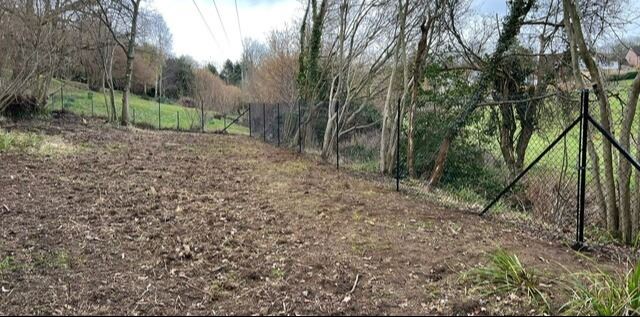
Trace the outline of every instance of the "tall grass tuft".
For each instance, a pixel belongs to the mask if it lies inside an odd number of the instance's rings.
[[[587,315],[610,316],[634,316],[640,314],[640,263],[624,276],[607,273],[600,270],[595,273],[587,273],[583,272],[573,274],[569,280],[568,287],[571,297],[570,301],[564,305],[562,311],[568,315]]]
[[[524,267],[516,255],[511,254],[504,250],[500,249],[491,254],[487,265],[474,269],[466,273],[464,277],[472,281],[482,293],[485,296],[513,293],[527,296],[529,300],[537,303],[542,302],[547,303],[544,293],[540,290],[540,281],[537,273],[533,270]]]

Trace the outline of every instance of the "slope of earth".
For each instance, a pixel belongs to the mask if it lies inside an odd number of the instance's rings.
[[[492,296],[483,299],[460,280],[460,274],[485,261],[485,254],[501,247],[515,253],[527,265],[553,277],[564,272],[556,262],[571,270],[584,269],[583,259],[564,246],[467,213],[448,210],[411,195],[397,193],[355,175],[336,171],[330,166],[241,136],[197,134],[117,129],[94,121],[84,124],[79,119],[69,116],[49,122],[3,123],[5,130],[29,131],[59,137],[78,150],[61,155],[41,155],[11,151],[0,154],[0,314],[424,314],[536,313],[540,311],[522,298]]]

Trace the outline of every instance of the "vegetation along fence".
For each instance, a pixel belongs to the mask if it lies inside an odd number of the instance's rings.
[[[576,249],[584,248],[586,240],[598,244],[623,240],[637,245],[640,228],[640,166],[630,151],[632,139],[629,133],[614,127],[618,120],[628,127],[640,127],[637,123],[625,122],[623,109],[609,113],[609,123],[597,107],[589,108],[589,91],[583,90],[579,99],[573,93],[544,95],[539,98],[525,98],[484,104],[474,112],[458,141],[452,143],[446,169],[439,187],[481,214],[509,212],[516,212],[542,222],[546,230],[566,240],[575,240]],[[233,115],[163,104],[156,100],[155,110],[131,107],[131,118],[135,125],[154,129],[247,134],[264,142],[299,152],[319,155],[326,161],[335,163],[337,169],[346,168],[371,175],[383,173],[394,176],[395,189],[400,191],[402,184],[413,189],[426,187],[429,172],[435,167],[440,143],[448,118],[458,116],[461,110],[454,105],[447,115],[426,102],[416,111],[415,124],[424,126],[415,137],[413,173],[407,155],[409,118],[397,110],[388,118],[381,118],[365,107],[359,110],[356,123],[345,117],[340,103],[320,102],[312,105],[301,102],[255,103],[242,105],[233,110]],[[49,107],[66,111],[77,106],[78,95],[64,86],[50,94]],[[82,114],[101,117],[108,114],[109,109],[90,94],[83,98]],[[391,141],[386,149],[379,141],[384,138]],[[541,99],[557,99],[546,106]],[[399,99],[395,109],[403,109]],[[387,130],[381,128],[385,119]],[[621,131],[617,139],[615,131]],[[550,118],[543,122],[537,119]]]
[[[550,110],[559,115],[551,122],[538,122],[537,118],[545,111],[538,101],[530,98],[503,103],[487,104],[475,113],[477,124],[466,129],[466,142],[478,142],[485,152],[467,151],[464,156],[456,152],[455,147],[467,148],[465,144],[455,143],[451,160],[453,174],[445,174],[443,177],[448,185],[462,179],[474,192],[459,191],[471,209],[478,210],[480,215],[513,211],[542,221],[545,230],[567,240],[575,240],[575,249],[585,249],[587,237],[593,243],[609,243],[638,229],[640,219],[636,219],[634,209],[640,208],[640,177],[632,178],[626,186],[619,186],[620,181],[634,170],[640,175],[640,165],[625,145],[620,142],[595,118],[599,116],[598,110],[590,111],[588,90],[582,90],[579,99],[572,99],[571,95],[549,95],[544,98],[555,98],[565,105],[563,109],[554,108]],[[383,168],[379,142],[379,119],[374,118],[358,123],[364,129],[347,134],[338,126],[328,127],[324,120],[309,120],[308,112],[311,107],[302,103],[281,104],[251,104],[246,107],[240,122],[248,127],[250,136],[276,146],[323,156],[328,161],[334,161],[337,169],[342,167],[365,172],[378,172]],[[395,143],[392,168],[395,188],[399,191],[404,180],[410,185],[421,184],[408,178],[406,150],[407,144],[407,118],[396,110],[393,124]],[[434,166],[437,153],[437,144],[429,144],[430,137],[418,136],[419,146],[423,147],[417,160],[423,165],[420,170],[428,170]],[[316,116],[328,118],[340,116],[340,106],[324,104],[324,113],[320,112]],[[439,114],[427,111],[417,118],[426,122]],[[335,140],[326,152],[328,131]],[[607,181],[612,181],[619,185],[612,190]],[[612,148],[612,159],[610,163],[605,159]],[[476,170],[470,160],[483,168]],[[611,170],[621,172],[611,176]],[[634,218],[625,223],[624,218]]]
[[[238,121],[244,116],[243,107],[238,108],[236,112],[229,113],[213,111],[214,107],[187,107],[162,102],[160,98],[145,100],[138,100],[129,106],[129,116],[133,125],[141,128],[163,130],[222,133],[248,134],[248,130]],[[108,106],[108,102],[97,96],[101,93],[95,93],[84,88],[77,88],[72,85],[62,85],[48,94],[47,110],[61,113],[71,112],[88,117],[107,118],[113,115],[114,110]],[[116,103],[115,116],[119,116],[121,109]]]

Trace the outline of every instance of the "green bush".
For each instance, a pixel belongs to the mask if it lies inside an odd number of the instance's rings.
[[[638,75],[638,71],[633,71],[623,74],[618,74],[609,76],[608,79],[610,81],[619,81],[632,80]]]
[[[441,186],[455,191],[462,190],[470,190],[485,198],[494,196],[501,191],[504,185],[504,176],[500,170],[486,163],[485,157],[489,154],[483,145],[487,142],[483,138],[468,131],[463,131],[451,146],[447,159],[446,166],[441,182]],[[439,113],[425,112],[416,118],[415,155],[415,165],[418,176],[429,172],[433,169],[434,160],[450,119]],[[401,153],[406,156],[406,150],[401,148]],[[406,143],[401,145],[406,148]]]
[[[463,279],[470,280],[475,284],[475,288],[481,292],[484,296],[513,293],[525,295],[532,301],[537,302],[547,302],[545,295],[539,286],[541,283],[537,273],[533,270],[525,268],[516,255],[508,253],[504,250],[500,249],[489,255],[489,263],[485,265],[472,270],[463,274]]]
[[[640,263],[624,276],[618,276],[601,271],[594,273],[579,273],[573,274],[571,279],[568,284],[569,291],[572,295],[571,299],[563,308],[564,313],[571,315],[625,316],[637,316],[640,312]]]

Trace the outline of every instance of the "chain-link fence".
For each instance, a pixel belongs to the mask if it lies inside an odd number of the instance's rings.
[[[547,230],[565,239],[603,243],[613,241],[627,232],[634,235],[640,228],[640,167],[629,150],[634,145],[640,151],[637,139],[625,140],[620,145],[615,135],[624,123],[624,115],[611,115],[609,127],[601,127],[602,117],[598,107],[585,108],[588,104],[583,92],[581,100],[570,94],[558,98],[550,109],[540,108],[530,114],[536,116],[535,120],[526,119],[532,101],[519,101],[482,107],[475,112],[472,122],[452,144],[440,187],[464,197],[472,208],[489,212],[514,211],[543,223]],[[434,166],[442,136],[443,116],[457,117],[457,111],[439,112],[436,107],[422,106],[414,113],[414,156],[411,164],[408,155],[410,126],[407,112],[390,111],[386,119],[360,108],[354,121],[337,105],[324,102],[314,104],[296,103],[254,103],[242,105],[229,114],[220,114],[191,108],[186,110],[159,103],[155,112],[132,107],[130,118],[135,125],[157,129],[228,132],[244,131],[252,137],[275,146],[303,153],[322,156],[325,161],[335,163],[336,167],[364,173],[369,177],[385,174],[378,179],[398,189],[421,187]],[[107,106],[88,96],[79,96],[62,87],[50,95],[50,110],[68,110],[82,103],[82,114],[103,117]]]
[[[528,152],[532,155],[523,167],[510,175],[511,181],[484,210],[483,214],[492,210],[508,209],[521,211],[532,214],[549,225],[565,239],[575,239],[577,248],[583,248],[586,240],[597,244],[614,242],[618,235],[629,235],[627,243],[637,229],[638,223],[637,215],[640,210],[640,165],[626,147],[620,144],[610,131],[616,131],[611,128],[604,128],[590,111],[588,89],[581,93],[581,111],[578,117],[550,143],[538,139],[530,144]]]
[[[246,107],[241,105],[227,112],[222,112],[211,110],[218,108],[229,108],[227,107],[217,107],[209,105],[203,108],[194,106],[190,107],[167,103],[159,98],[140,97],[131,95],[129,110],[129,122],[136,127],[148,129],[198,132],[248,134],[248,127],[241,122]],[[56,114],[73,113],[89,118],[89,117],[119,120],[122,114],[120,100],[115,100],[112,107],[109,98],[105,98],[102,93],[90,91],[88,93],[84,87],[76,87],[72,84],[68,85],[65,84],[55,88],[48,94],[46,110]]]
[[[617,149],[615,137],[598,129],[597,111],[585,115],[589,101],[585,90],[580,99],[570,95],[557,96],[556,104],[562,104],[560,108],[528,110],[532,101],[517,101],[507,104],[492,105],[477,111],[476,125],[471,125],[457,143],[453,144],[448,166],[442,180],[445,188],[461,183],[474,190],[460,192],[475,199],[474,209],[483,210],[482,214],[506,211],[519,213],[542,224],[547,231],[567,240],[601,242],[614,240],[611,233],[612,223],[611,208],[620,209],[618,213],[626,211],[632,217],[640,214],[640,170],[635,169],[637,164],[633,156]],[[409,175],[408,152],[408,117],[402,114],[387,118],[386,130],[382,126],[380,118],[367,118],[355,124],[360,129],[330,126],[336,113],[341,114],[339,108],[330,107],[328,103],[319,103],[319,107],[302,104],[250,104],[245,121],[252,137],[273,145],[319,155],[339,168],[365,172],[372,177],[387,165],[386,173],[396,179],[381,178],[398,189]],[[415,134],[414,176],[417,181],[406,181],[408,188],[420,183],[423,174],[433,168],[437,153],[440,137],[436,129]],[[416,115],[414,124],[428,127],[433,117],[442,115],[427,108]],[[387,155],[391,161],[383,162],[386,149],[381,149],[381,134],[386,132],[391,140],[393,154]],[[612,161],[607,163],[607,143],[612,144]],[[545,121],[522,118],[529,114],[550,119]],[[518,124],[508,122],[508,115],[513,112]],[[624,177],[620,168],[627,168],[630,177]],[[632,219],[629,223],[639,227],[640,219]],[[620,181],[629,178],[629,185],[620,186]],[[616,230],[623,230],[621,223],[616,223]],[[462,154],[467,149],[477,150]],[[309,114],[315,110],[311,121]],[[622,214],[615,219],[627,216]]]
[[[295,149],[301,152],[302,148],[302,137],[300,130],[302,115],[302,106],[298,103],[293,104],[285,103],[268,104],[262,103],[253,103],[248,105],[247,117],[246,121],[248,125],[251,137],[259,139],[267,143],[286,148]]]

